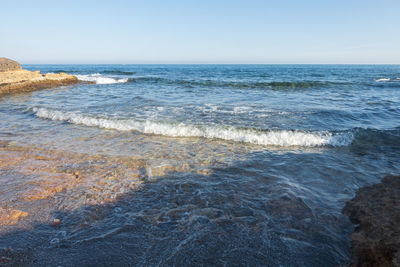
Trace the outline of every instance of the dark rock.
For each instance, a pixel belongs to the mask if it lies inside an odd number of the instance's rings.
[[[0,72],[5,71],[21,70],[22,68],[19,63],[13,60],[9,59],[2,57],[4,58],[0,58]]]
[[[354,199],[348,202],[342,212],[348,216],[353,223],[358,225],[352,235],[353,253],[353,261],[352,266],[400,266],[400,176],[389,176],[382,179],[381,183],[360,189],[357,193]]]

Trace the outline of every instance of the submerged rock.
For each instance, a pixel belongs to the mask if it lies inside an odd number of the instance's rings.
[[[19,220],[29,215],[27,214],[29,213],[20,210],[14,209],[8,209],[0,208],[0,225],[12,225],[18,223]]]
[[[344,214],[348,215],[353,224],[359,224],[352,235],[353,253],[353,261],[352,266],[400,266],[400,176],[389,176],[382,179],[381,183],[360,189],[357,193],[354,199],[348,202],[343,210]]]

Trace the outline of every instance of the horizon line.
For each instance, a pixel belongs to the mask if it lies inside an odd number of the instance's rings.
[[[191,63],[161,63],[163,62],[157,63],[146,63],[140,62],[142,63],[19,63],[22,65],[400,65],[400,63],[195,63],[197,62]]]

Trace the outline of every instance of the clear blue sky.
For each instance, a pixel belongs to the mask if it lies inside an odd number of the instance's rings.
[[[230,0],[160,0],[126,1],[120,0],[34,1],[0,0],[0,56],[12,58],[26,64],[31,63],[389,63],[400,64],[400,0],[276,0],[272,1],[244,0],[240,1]]]

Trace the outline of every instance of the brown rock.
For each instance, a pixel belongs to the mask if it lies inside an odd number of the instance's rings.
[[[53,196],[58,193],[64,190],[66,187],[62,185],[58,185],[54,186],[50,185],[46,186],[44,185],[39,188],[36,188],[30,191],[28,191],[24,199],[26,201],[34,201],[44,199],[46,199]]]
[[[38,71],[34,71],[22,70],[20,66],[17,62],[2,58],[0,60],[0,95],[10,93],[25,92],[40,89],[50,88],[65,85],[73,84],[79,82],[77,77],[64,73],[54,74],[56,73],[51,73],[43,75]]]
[[[20,210],[12,209],[8,209],[0,208],[0,225],[11,225],[15,224],[21,219],[29,215],[27,214],[29,213]]]
[[[354,224],[359,224],[352,235],[353,253],[353,261],[352,266],[400,266],[400,176],[389,176],[382,179],[381,183],[358,190],[355,198],[348,202],[342,212],[348,216]]]
[[[21,70],[22,68],[19,63],[10,59],[2,57],[1,59],[0,57],[0,72],[4,71],[8,71]]]

